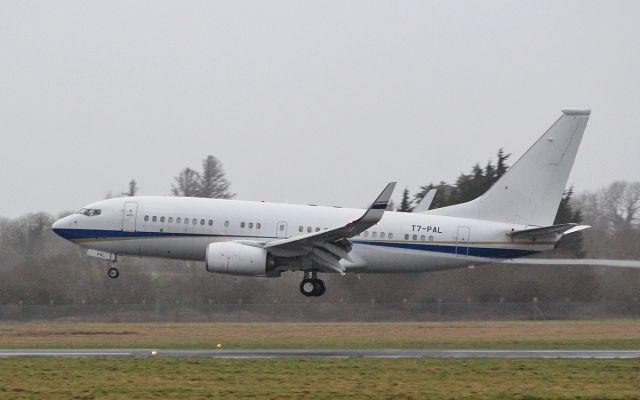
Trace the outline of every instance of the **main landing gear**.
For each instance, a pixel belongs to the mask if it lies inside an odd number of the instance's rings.
[[[326,289],[325,282],[317,278],[317,274],[314,272],[312,272],[310,277],[309,273],[305,272],[305,276],[302,281],[300,285],[300,290],[303,295],[309,297],[316,297],[321,296],[325,293]]]

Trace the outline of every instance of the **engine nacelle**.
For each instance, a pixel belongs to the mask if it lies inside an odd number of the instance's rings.
[[[208,272],[248,276],[274,276],[273,264],[273,259],[265,249],[234,242],[223,242],[219,243],[212,243],[207,246],[206,255],[206,268]]]

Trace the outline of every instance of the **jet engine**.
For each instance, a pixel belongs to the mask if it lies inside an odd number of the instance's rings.
[[[278,276],[279,272],[274,270],[274,262],[273,258],[265,249],[235,242],[223,242],[219,243],[212,243],[207,246],[206,253],[206,269],[208,272],[247,276]]]

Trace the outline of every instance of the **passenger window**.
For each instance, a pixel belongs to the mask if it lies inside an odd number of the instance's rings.
[[[227,227],[229,226],[229,221],[227,221],[229,220],[225,221],[224,226]]]
[[[211,226],[213,225],[213,220],[210,219],[208,222],[208,225]]]
[[[205,219],[201,219],[200,222],[201,225],[205,225]]]
[[[176,223],[179,224],[183,221],[182,220],[181,217],[177,217],[176,219]]]
[[[299,226],[299,232],[303,232],[304,229],[303,226]]]
[[[433,241],[434,237],[433,236],[429,236],[429,241]]]
[[[189,219],[187,218],[185,218],[184,221],[185,224],[189,224]]]
[[[256,223],[256,229],[261,229],[261,223]]]
[[[316,232],[320,231],[320,228],[318,227],[317,226],[315,230]]]
[[[417,240],[417,234],[413,234],[413,235],[412,239],[415,240]]]
[[[377,232],[374,231],[372,234],[372,238],[377,238]]]
[[[149,221],[149,216],[147,215],[144,216],[144,221]]]
[[[251,221],[249,224],[248,222],[248,227],[249,229],[253,229],[253,224]]]
[[[385,233],[383,232],[380,233],[380,238],[383,239],[385,238]]]
[[[364,232],[364,237],[368,237],[369,236],[369,232],[367,231]]]
[[[425,235],[421,235],[420,239],[421,238],[420,240],[422,241],[425,241]]]
[[[195,225],[197,224],[197,218],[193,218],[192,220],[192,224]]]
[[[404,237],[405,240],[409,240],[409,234],[405,234]]]
[[[245,228],[245,222],[241,222],[240,226],[241,228]]]
[[[173,217],[168,217],[168,223],[173,223]]]
[[[157,216],[153,216],[152,218],[152,222],[156,222],[157,220]]]
[[[312,227],[307,227],[307,232],[310,233],[312,232]]]
[[[163,216],[160,217],[160,222],[163,223],[165,222],[165,217]]]
[[[388,239],[393,239],[393,234],[391,233],[388,234]]]

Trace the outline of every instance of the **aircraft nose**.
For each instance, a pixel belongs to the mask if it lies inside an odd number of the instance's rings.
[[[67,239],[66,235],[65,234],[66,229],[69,227],[69,217],[64,217],[54,222],[52,226],[52,231],[58,235],[66,239]]]
[[[59,219],[53,223],[52,228],[53,232],[59,235],[60,235],[60,231],[62,228],[62,220],[64,219]]]

